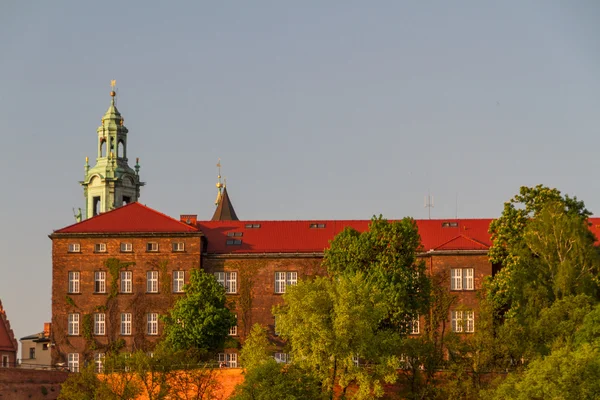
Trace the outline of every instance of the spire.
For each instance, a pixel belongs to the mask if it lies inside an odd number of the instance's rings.
[[[217,197],[215,201],[215,204],[217,207],[214,214],[213,213],[212,221],[239,220],[236,214],[230,199],[227,192],[226,186],[227,185],[221,182],[221,165],[220,158],[217,164],[218,170],[218,181],[216,185],[218,190]]]

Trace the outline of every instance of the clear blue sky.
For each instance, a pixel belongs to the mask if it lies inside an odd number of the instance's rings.
[[[600,213],[600,186],[598,179],[600,133],[600,1],[576,1],[296,1],[162,2],[134,1],[1,1],[0,6],[0,127],[2,133],[0,226],[0,295],[18,338],[42,330],[44,321],[50,321],[51,242],[46,235],[73,222],[72,207],[83,207],[82,177],[85,156],[96,157],[96,129],[109,104],[110,79],[117,79],[119,108],[129,129],[129,158],[141,157],[142,203],[175,217],[182,213],[195,213],[208,220],[214,209],[217,158],[222,158],[223,171],[236,210],[241,219],[366,219],[380,213],[389,218],[428,216],[422,200],[429,190],[435,199],[434,217],[497,217],[506,201],[522,186],[543,183],[584,199],[590,210]]]

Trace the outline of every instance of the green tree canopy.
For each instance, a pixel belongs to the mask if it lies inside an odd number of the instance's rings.
[[[363,273],[359,272],[353,275],[341,275],[333,279],[326,277],[318,277],[311,281],[304,281],[289,289],[284,296],[285,303],[274,310],[277,320],[277,327],[281,336],[289,341],[294,364],[316,377],[321,383],[325,391],[332,397],[334,385],[338,384],[344,392],[352,384],[359,386],[355,398],[365,398],[380,397],[383,393],[382,383],[395,381],[397,377],[396,369],[400,364],[399,359],[391,350],[399,348],[400,335],[396,332],[380,329],[380,323],[389,313],[390,306],[387,298],[377,286],[367,280]]]
[[[425,272],[424,262],[418,260],[417,255],[421,248],[421,240],[416,222],[411,218],[390,222],[380,216],[372,218],[367,231],[361,233],[348,227],[332,240],[329,248],[325,250],[323,265],[331,276],[336,277],[361,273],[382,292],[390,306],[388,315],[384,322],[406,332],[409,328],[407,321],[426,311],[428,307],[430,291],[430,281]]]
[[[236,321],[235,315],[226,307],[226,300],[225,289],[213,276],[202,271],[195,269],[191,271],[189,284],[185,286],[185,295],[178,300],[165,318],[165,333],[164,344],[175,350],[196,349],[208,351],[214,351],[222,349],[227,338],[229,328],[235,325]]]

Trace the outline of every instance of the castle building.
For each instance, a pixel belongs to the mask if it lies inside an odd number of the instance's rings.
[[[210,273],[224,286],[239,323],[229,331],[230,335],[243,339],[255,322],[268,327],[272,340],[278,344],[276,324],[271,307],[280,303],[287,287],[306,277],[327,273],[321,265],[325,249],[331,240],[347,226],[362,232],[368,229],[369,220],[245,221],[238,218],[227,190],[219,174],[216,208],[211,220],[199,220],[196,214],[186,214],[174,219],[139,203],[140,188],[139,163],[132,170],[127,164],[127,130],[115,105],[115,95],[112,91],[111,104],[98,129],[98,157],[93,168],[86,163],[83,185],[86,202],[85,220],[55,231],[50,236],[52,243],[52,364],[62,363],[75,372],[85,362],[93,362],[101,371],[103,354],[111,350],[131,352],[136,350],[151,351],[164,330],[159,315],[164,314],[182,294],[192,269],[201,268]],[[449,219],[445,220],[416,220],[424,251],[418,256],[425,261],[429,275],[443,284],[456,298],[446,322],[447,329],[468,334],[477,330],[478,297],[484,278],[496,273],[487,256],[491,242],[488,230],[491,219]],[[219,355],[218,360],[237,367],[237,349],[231,349]],[[413,321],[412,334],[421,334],[420,321]],[[600,232],[600,220],[592,221],[592,230]],[[275,353],[276,360],[286,361],[287,354]]]

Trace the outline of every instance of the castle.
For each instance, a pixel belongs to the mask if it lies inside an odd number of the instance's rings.
[[[52,364],[64,363],[74,372],[85,362],[94,362],[100,371],[104,353],[110,350],[129,352],[140,350],[151,352],[164,329],[158,315],[164,314],[182,294],[192,269],[201,268],[210,273],[224,286],[238,321],[228,334],[243,339],[255,322],[268,326],[272,341],[279,343],[272,307],[282,302],[282,296],[288,286],[307,276],[326,273],[321,264],[324,250],[334,236],[349,226],[361,231],[368,229],[369,220],[244,221],[238,218],[228,193],[219,176],[217,206],[211,221],[198,220],[197,215],[186,214],[175,219],[139,203],[141,186],[139,160],[132,169],[128,160],[128,132],[122,116],[115,106],[115,94],[113,90],[110,105],[97,132],[97,158],[93,167],[86,158],[84,179],[80,183],[84,188],[85,210],[77,215],[77,223],[55,231],[50,236],[52,243]],[[491,243],[488,228],[491,219],[446,219],[442,220],[417,220],[423,251],[419,256],[425,261],[428,273],[439,278],[458,299],[447,317],[447,326],[453,330],[468,334],[477,330],[478,294],[484,278],[497,272],[486,256]],[[237,349],[230,349],[219,355],[219,360],[233,367],[237,366]],[[419,321],[412,325],[412,334],[420,335]],[[274,353],[277,360],[286,361],[287,353]]]

